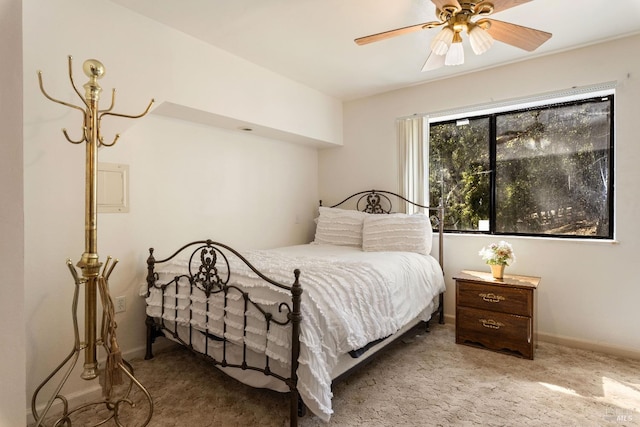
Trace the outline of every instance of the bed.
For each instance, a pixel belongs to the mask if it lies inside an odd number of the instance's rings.
[[[428,323],[435,314],[443,324],[443,295],[444,291],[442,207],[432,208],[414,203],[394,193],[380,190],[369,190],[357,193],[332,206],[325,207],[320,204],[314,241],[309,244],[265,250],[238,251],[224,244],[209,239],[188,243],[166,258],[156,260],[153,247],[147,260],[147,280],[141,292],[147,303],[147,335],[146,360],[153,357],[152,345],[158,336],[167,337],[210,359],[214,365],[229,375],[253,387],[263,387],[290,393],[290,424],[295,427],[307,408],[327,422],[332,414],[331,386],[396,339],[422,322]],[[409,204],[423,211],[415,214],[394,213],[394,200],[397,205]],[[437,224],[438,260],[432,256],[433,224]]]

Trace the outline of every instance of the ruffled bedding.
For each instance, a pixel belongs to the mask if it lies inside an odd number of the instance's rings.
[[[331,375],[340,355],[360,348],[372,341],[391,335],[422,313],[435,297],[445,289],[442,272],[436,260],[430,256],[404,252],[364,252],[359,248],[340,246],[309,244],[271,250],[242,251],[243,255],[261,272],[275,281],[289,285],[293,283],[293,269],[301,269],[300,282],[303,288],[300,333],[301,344],[298,371],[298,390],[307,407],[323,420],[329,420],[331,413]],[[250,303],[247,308],[247,328],[244,327],[244,300],[239,293],[230,293],[225,310],[222,294],[212,294],[207,298],[204,292],[198,289],[190,290],[189,281],[183,278],[165,291],[164,301],[160,289],[153,289],[147,300],[147,314],[153,317],[161,317],[184,328],[190,325],[194,329],[240,344],[244,343],[258,354],[265,353],[274,360],[274,371],[281,370],[285,375],[290,364],[291,340],[290,325],[281,326],[273,323],[267,332],[263,315]],[[280,302],[290,301],[290,293],[267,284],[239,260],[229,256],[231,275],[230,283],[247,291],[252,301],[264,307],[267,311],[282,314],[281,319],[286,319],[286,312],[278,313]],[[155,266],[161,283],[166,283],[177,275],[186,273],[188,260],[175,259],[167,263]],[[199,352],[220,352],[220,344],[210,339],[209,348],[205,348],[204,338],[200,337],[193,345]]]

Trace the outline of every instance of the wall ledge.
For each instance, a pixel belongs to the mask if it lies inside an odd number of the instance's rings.
[[[313,138],[299,134],[269,127],[231,117],[202,110],[166,101],[164,101],[152,110],[150,114],[183,120],[214,127],[240,132],[247,132],[256,136],[319,148],[339,147],[342,145],[332,142]]]

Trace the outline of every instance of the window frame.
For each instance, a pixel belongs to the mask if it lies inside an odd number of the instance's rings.
[[[504,104],[493,109],[489,108],[459,112],[449,115],[441,115],[437,117],[429,117],[426,124],[428,135],[431,135],[431,126],[446,123],[454,123],[460,120],[489,119],[489,230],[467,230],[445,229],[445,233],[458,234],[470,234],[504,236],[519,236],[549,238],[601,240],[615,240],[615,131],[615,94],[613,90],[590,92],[584,92],[579,96],[575,96],[559,98],[550,98],[543,101],[533,102],[529,105],[515,104],[510,108]],[[608,147],[608,171],[607,194],[608,224],[607,235],[589,235],[511,232],[497,231],[496,225],[497,213],[497,184],[496,180],[497,152],[497,145],[496,141],[497,133],[497,117],[504,114],[514,114],[550,108],[579,105],[595,101],[601,101],[607,98],[610,104],[609,138]],[[425,189],[427,196],[431,193],[431,184],[429,181]],[[426,151],[431,151],[428,145]]]

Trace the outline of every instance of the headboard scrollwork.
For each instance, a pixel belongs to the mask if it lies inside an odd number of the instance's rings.
[[[390,199],[386,195],[372,191],[372,192],[366,194],[361,196],[358,200],[356,204],[357,210],[362,211],[368,213],[377,214],[390,213],[392,208],[392,204]],[[360,207],[360,205],[363,200],[366,200],[366,204],[362,210]],[[388,207],[386,210],[381,203],[384,202]]]
[[[329,207],[334,208],[338,207],[357,197],[356,204],[356,209],[363,212],[377,214],[394,212],[394,208],[392,198],[398,201],[402,201],[415,207],[424,209],[426,211],[435,211],[442,209],[440,206],[434,207],[421,204],[410,200],[396,193],[384,190],[366,190],[354,194],[346,198],[340,202]],[[321,199],[320,206],[323,206]]]

